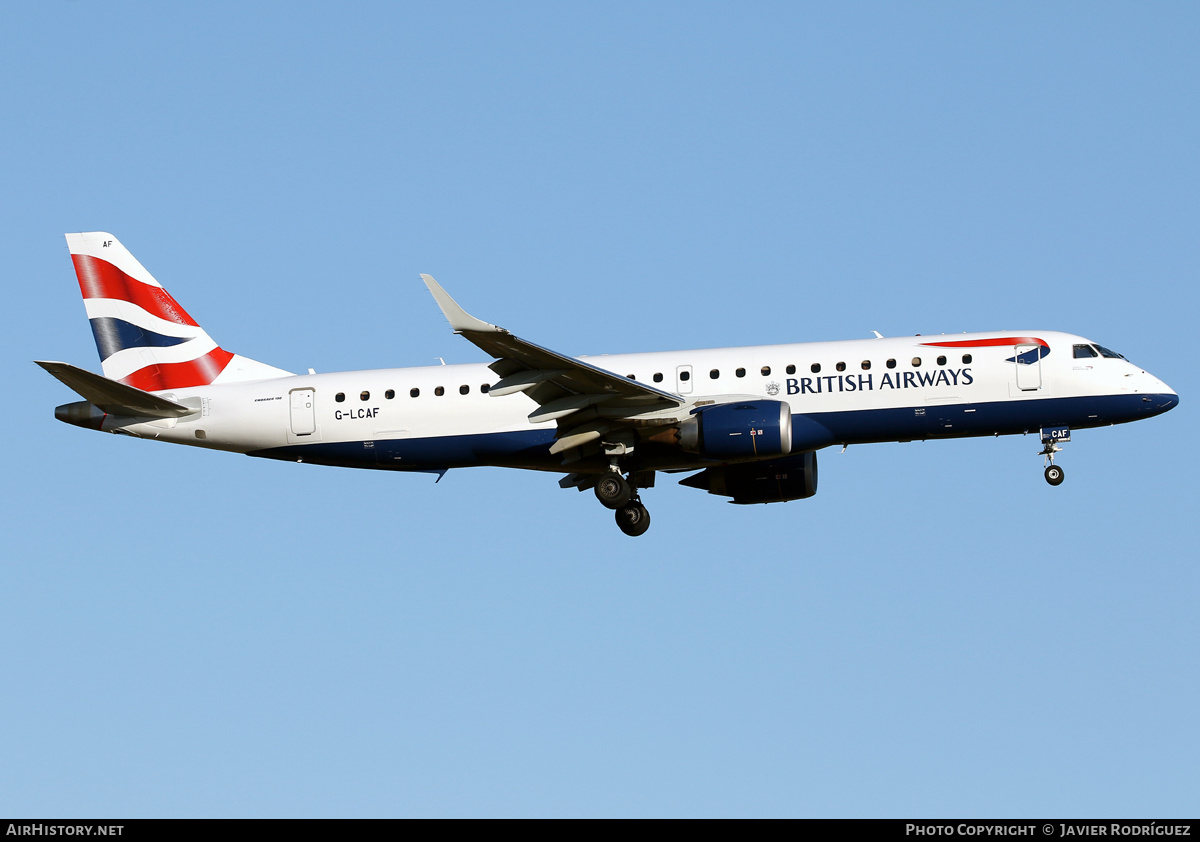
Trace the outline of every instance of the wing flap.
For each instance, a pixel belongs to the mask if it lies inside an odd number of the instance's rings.
[[[566,372],[562,370],[547,371],[536,369],[523,369],[512,375],[503,378],[490,388],[489,395],[498,397],[519,392],[526,392],[542,382],[563,376]]]
[[[555,420],[578,412],[607,399],[605,395],[571,395],[546,402],[528,416],[530,423],[539,423],[544,421]]]

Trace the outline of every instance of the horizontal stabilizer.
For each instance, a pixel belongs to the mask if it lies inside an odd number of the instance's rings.
[[[35,361],[41,367],[97,408],[112,415],[152,417],[159,418],[177,418],[197,412],[197,410],[104,377],[63,362]]]

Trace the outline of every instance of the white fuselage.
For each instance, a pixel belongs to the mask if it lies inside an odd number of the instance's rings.
[[[1121,358],[1098,356],[1076,358],[1073,347],[1095,345],[1088,340],[1065,333],[1008,331],[584,357],[590,364],[686,398],[691,406],[753,397],[787,402],[793,415],[816,420],[831,432],[832,440],[820,444],[1017,433],[1057,424],[1078,428],[1126,422],[1164,412],[1176,403],[1175,393],[1159,379]],[[199,399],[202,411],[188,417],[144,422],[108,417],[102,429],[179,443],[298,461],[399,470],[433,470],[472,465],[501,465],[561,471],[560,460],[546,451],[556,432],[555,421],[529,422],[537,405],[522,393],[491,397],[485,390],[498,379],[485,363],[299,375],[158,393],[173,400]],[[663,469],[702,467],[706,460],[667,449],[654,454],[649,467]],[[985,343],[1028,336],[1045,346]]]

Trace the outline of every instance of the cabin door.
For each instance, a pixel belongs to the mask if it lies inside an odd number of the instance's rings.
[[[315,430],[315,389],[297,389],[290,393],[291,408],[290,413],[292,434],[298,436],[311,435]]]
[[[1016,345],[1015,350],[1016,354],[1015,358],[1016,380],[1018,389],[1025,392],[1041,390],[1042,384],[1041,359],[1041,348],[1037,345]]]

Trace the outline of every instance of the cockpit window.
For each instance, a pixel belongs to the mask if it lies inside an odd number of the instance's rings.
[[[1098,345],[1095,346],[1100,353],[1102,357],[1110,358],[1125,359],[1122,355],[1104,347]]]
[[[1084,344],[1078,344],[1073,346],[1073,354],[1076,359],[1097,357],[1097,353],[1090,345]]]

